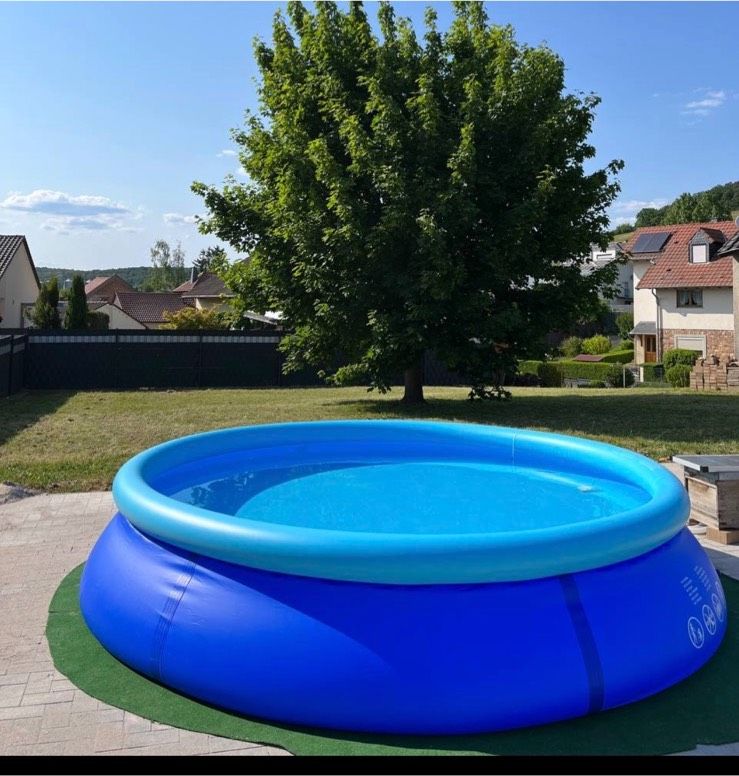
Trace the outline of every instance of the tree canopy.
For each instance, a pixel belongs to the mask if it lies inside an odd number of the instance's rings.
[[[344,365],[330,373],[337,384],[362,376],[382,391],[404,374],[406,401],[422,400],[421,359],[427,350],[467,377],[476,394],[486,396],[485,385],[499,386],[501,373],[521,356],[541,354],[547,331],[567,328],[597,303],[598,290],[611,283],[611,269],[581,273],[593,242],[606,242],[607,210],[619,190],[614,178],[623,163],[615,161],[598,170],[590,162],[596,151],[588,141],[598,100],[596,95],[566,92],[564,61],[549,48],[519,45],[511,27],[490,25],[482,3],[454,3],[454,19],[446,33],[437,30],[435,10],[426,9],[424,39],[387,4],[378,5],[379,37],[374,34],[361,3],[351,3],[344,13],[332,2],[319,3],[312,14],[300,2],[290,2],[287,20],[279,10],[274,17],[272,45],[256,40],[260,106],[233,135],[248,181],[241,183],[230,176],[221,188],[196,182],[192,190],[203,197],[209,216],[200,222],[201,232],[214,234],[250,259],[222,270],[227,283],[251,310],[280,310],[293,332],[282,340],[288,369],[311,364],[329,369],[340,352]]]
[[[696,194],[683,193],[672,202],[661,208],[643,208],[636,216],[636,227],[642,227],[696,222],[707,222],[712,219],[725,220],[731,219],[734,211],[739,209],[739,181],[720,185]]]

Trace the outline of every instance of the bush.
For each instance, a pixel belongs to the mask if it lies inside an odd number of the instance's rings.
[[[610,351],[611,347],[609,338],[599,334],[582,341],[582,352],[592,355],[606,354]]]
[[[615,364],[611,364],[604,378],[604,381],[607,387],[614,388],[629,387],[634,384],[634,376],[630,370],[624,370],[622,366]]]
[[[539,360],[528,360],[519,362],[518,367],[519,375],[534,375],[538,378],[539,384],[545,387],[561,387],[563,383],[563,371],[559,362],[546,362]]]
[[[629,339],[622,339],[618,346],[618,350],[634,350],[634,344],[633,340]]]
[[[698,351],[692,350],[675,348],[666,350],[663,357],[663,361],[666,371],[677,365],[684,365],[692,367],[695,363],[700,354]]]
[[[94,330],[107,330],[109,327],[109,315],[100,311],[90,311],[87,315],[87,328]]]
[[[634,355],[634,350],[619,349],[618,350],[614,350],[604,355],[599,363],[616,363],[625,364],[633,361]]]
[[[692,369],[692,367],[686,364],[678,363],[667,369],[665,373],[666,378],[673,388],[681,388],[688,387],[690,383],[690,376]]]
[[[643,376],[644,382],[661,382],[664,376],[664,366],[660,363],[649,363],[643,365]]]
[[[616,326],[620,335],[623,339],[627,339],[630,335],[630,331],[634,328],[634,317],[632,312],[624,312],[617,315],[615,320]]]
[[[585,388],[603,388],[607,385],[602,381],[590,381],[584,385],[579,386]]]
[[[583,352],[582,348],[583,346],[583,341],[580,337],[572,336],[567,338],[560,344],[560,349],[565,357],[572,358]]]

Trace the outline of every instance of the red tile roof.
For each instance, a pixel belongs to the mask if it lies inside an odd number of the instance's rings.
[[[85,284],[85,294],[88,299],[103,299],[109,302],[112,302],[117,292],[133,292],[134,288],[130,284],[117,274],[109,276],[99,276],[89,280]]]
[[[116,294],[115,302],[123,311],[143,324],[165,323],[164,312],[174,313],[189,306],[178,293],[125,292]]]
[[[640,234],[658,232],[669,232],[670,236],[660,252],[648,254],[637,253],[630,256],[633,261],[649,260],[654,263],[646,272],[637,286],[638,289],[653,288],[679,288],[732,287],[732,260],[730,256],[721,257],[705,263],[689,263],[689,243],[693,236],[702,228],[713,240],[722,239],[729,240],[739,232],[739,227],[732,221],[697,223],[638,228],[623,247],[629,254]]]

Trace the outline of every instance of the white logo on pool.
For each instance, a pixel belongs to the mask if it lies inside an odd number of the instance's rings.
[[[711,597],[713,608],[719,621],[723,622],[724,614],[724,609],[719,596],[714,592]]]
[[[702,616],[708,633],[712,635],[716,633],[716,617],[712,608],[705,603],[702,607]]]
[[[691,642],[696,649],[700,649],[703,645],[705,640],[705,635],[703,626],[696,617],[691,616],[688,620],[688,631]]]

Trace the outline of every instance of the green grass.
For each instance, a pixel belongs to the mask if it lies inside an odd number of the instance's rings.
[[[437,755],[482,754],[509,755],[656,755],[692,750],[698,744],[724,744],[739,740],[739,717],[736,713],[736,678],[739,668],[739,582],[726,577],[721,578],[727,599],[728,627],[724,641],[710,661],[700,670],[677,685],[637,703],[569,721],[500,733],[452,736],[403,736],[356,734],[272,724],[220,710],[174,692],[127,668],[102,647],[86,626],[79,610],[79,582],[81,571],[79,566],[63,580],[50,605],[46,633],[55,667],[88,695],[156,722],[230,738],[279,746],[297,755]]]
[[[186,434],[235,425],[304,420],[355,418],[414,417],[507,425],[576,434],[618,444],[661,460],[675,453],[736,453],[739,449],[739,395],[655,388],[596,390],[514,388],[511,402],[469,402],[465,388],[427,388],[427,405],[411,411],[400,405],[398,389],[383,397],[360,388],[272,389],[100,392],[48,391],[27,392],[0,401],[0,480],[48,490],[78,491],[108,488],[118,467],[130,456],[151,445]]]

